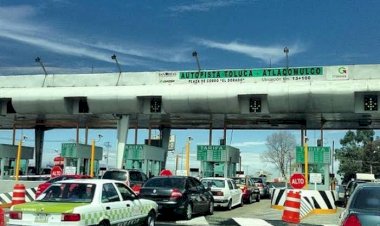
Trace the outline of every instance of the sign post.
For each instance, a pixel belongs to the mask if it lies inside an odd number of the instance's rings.
[[[300,173],[294,173],[290,178],[290,185],[295,189],[301,189],[305,186],[306,182],[304,175]]]

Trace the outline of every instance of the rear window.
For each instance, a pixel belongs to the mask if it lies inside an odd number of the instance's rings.
[[[245,184],[245,178],[233,178],[233,180],[234,180],[236,184]]]
[[[96,185],[89,183],[55,183],[42,193],[37,199],[37,201],[42,202],[82,202],[89,203],[92,201],[95,191]]]
[[[362,209],[369,210],[376,210],[380,211],[380,187],[365,187],[357,191],[355,199],[351,201],[355,201],[352,204],[352,208]]]
[[[263,180],[260,178],[253,178],[255,183],[263,183]]]
[[[184,189],[185,187],[185,179],[183,178],[162,177],[156,177],[158,178],[152,178],[147,181],[143,186],[144,187],[154,187],[171,188],[175,188]]]
[[[126,175],[127,173],[123,171],[106,171],[103,176],[102,178],[105,179],[111,179],[125,182],[127,179],[127,175]]]
[[[224,188],[225,186],[225,182],[224,180],[212,179],[202,179],[202,184],[206,187],[211,187]]]

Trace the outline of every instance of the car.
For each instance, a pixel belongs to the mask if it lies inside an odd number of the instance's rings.
[[[84,179],[91,178],[90,176],[86,175],[63,175],[56,177],[52,178],[47,181],[43,183],[39,184],[36,190],[35,198],[36,198],[46,189],[53,183],[59,181],[73,179]]]
[[[273,193],[275,189],[287,189],[291,188],[290,185],[285,182],[268,182],[266,183],[269,189],[269,197],[272,197]]]
[[[259,188],[260,192],[260,196],[263,198],[267,197],[270,198],[270,195],[269,188],[266,183],[265,181],[266,180],[261,177],[252,177],[252,178],[254,181],[255,185]]]
[[[244,202],[250,204],[254,202],[254,201],[259,202],[260,200],[260,192],[259,188],[255,185],[253,180],[248,176],[242,176],[240,177],[234,177],[232,178],[238,187],[242,190],[243,198]]]
[[[358,184],[360,184],[368,182],[369,181],[357,180],[352,180],[350,181],[349,181],[345,189],[344,201],[343,206],[344,204],[344,208],[346,206],[349,198],[354,191]]]
[[[231,211],[232,207],[239,206],[243,206],[244,204],[243,195],[241,190],[236,184],[234,180],[229,178],[215,177],[208,177],[201,179],[202,184],[210,189],[213,195],[214,199],[215,207],[223,207],[228,208],[226,209]]]
[[[337,193],[337,197],[336,204],[343,205],[344,205],[345,201],[345,193],[347,185],[345,184],[340,184],[342,185],[338,185],[336,188]]]
[[[375,183],[368,182],[364,183],[358,184],[351,196],[350,196],[346,207],[339,217],[339,226],[357,226],[378,225],[380,221],[380,183]]]
[[[111,179],[120,181],[124,182],[127,186],[131,187],[133,191],[137,194],[138,194],[142,185],[146,182],[148,178],[146,174],[139,170],[135,169],[111,169],[105,171],[102,177],[102,179]]]
[[[155,225],[158,207],[156,203],[150,200],[140,198],[127,186],[123,183],[115,180],[95,179],[73,179],[71,180],[59,181],[54,183],[47,189],[34,201],[22,204],[13,205],[9,212],[9,220],[7,225],[100,225],[104,226],[115,225],[135,225],[141,223],[151,226]]]
[[[206,189],[198,179],[190,176],[157,176],[149,179],[141,188],[139,196],[143,198],[155,201],[158,205],[159,213],[163,215],[168,214],[173,214],[178,215],[187,220],[190,220],[194,214],[203,214],[212,215],[214,211],[214,199],[210,190]]]

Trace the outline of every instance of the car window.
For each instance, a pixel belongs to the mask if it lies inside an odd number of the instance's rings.
[[[353,208],[355,208],[365,210],[379,210],[380,206],[380,187],[366,187],[357,191],[357,192],[353,200],[352,207]]]
[[[197,189],[195,182],[191,179],[193,178],[188,178],[186,181],[186,188],[189,189],[193,188]]]
[[[134,171],[129,171],[129,175],[130,181],[142,181],[143,179],[140,172]]]
[[[121,183],[115,183],[117,188],[119,191],[121,195],[123,200],[125,201],[126,200],[131,200],[131,199],[136,197],[136,196],[125,184]]]
[[[125,171],[106,171],[103,175],[102,179],[111,179],[120,181],[124,181],[123,182],[127,180],[127,176]]]
[[[211,187],[224,188],[225,186],[225,182],[224,180],[214,179],[202,179],[201,181],[205,188],[206,187]]]
[[[93,198],[95,191],[96,185],[88,183],[55,183],[43,192],[37,199],[38,201],[49,202],[59,201],[62,202],[91,202]]]
[[[113,202],[120,201],[120,198],[118,194],[116,189],[112,183],[107,183],[103,185],[102,190],[102,202]]]
[[[229,180],[227,181],[229,189],[232,189],[230,190],[234,189],[234,187],[231,181]]]
[[[142,186],[145,187],[158,187],[173,188],[184,189],[185,187],[185,178],[166,177],[155,177],[150,179]]]
[[[201,182],[197,179],[196,178],[192,178],[193,181],[198,190],[200,190],[201,191],[205,189],[205,188]]]

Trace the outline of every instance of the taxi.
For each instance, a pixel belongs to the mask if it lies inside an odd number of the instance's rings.
[[[134,192],[127,186],[124,183],[113,180],[97,179],[76,179],[70,180],[55,182],[40,195],[35,201],[12,206],[9,212],[9,220],[7,225],[82,225],[100,225],[104,226],[115,225],[133,225],[142,224],[150,226],[155,226],[158,206],[154,201],[138,198]]]

